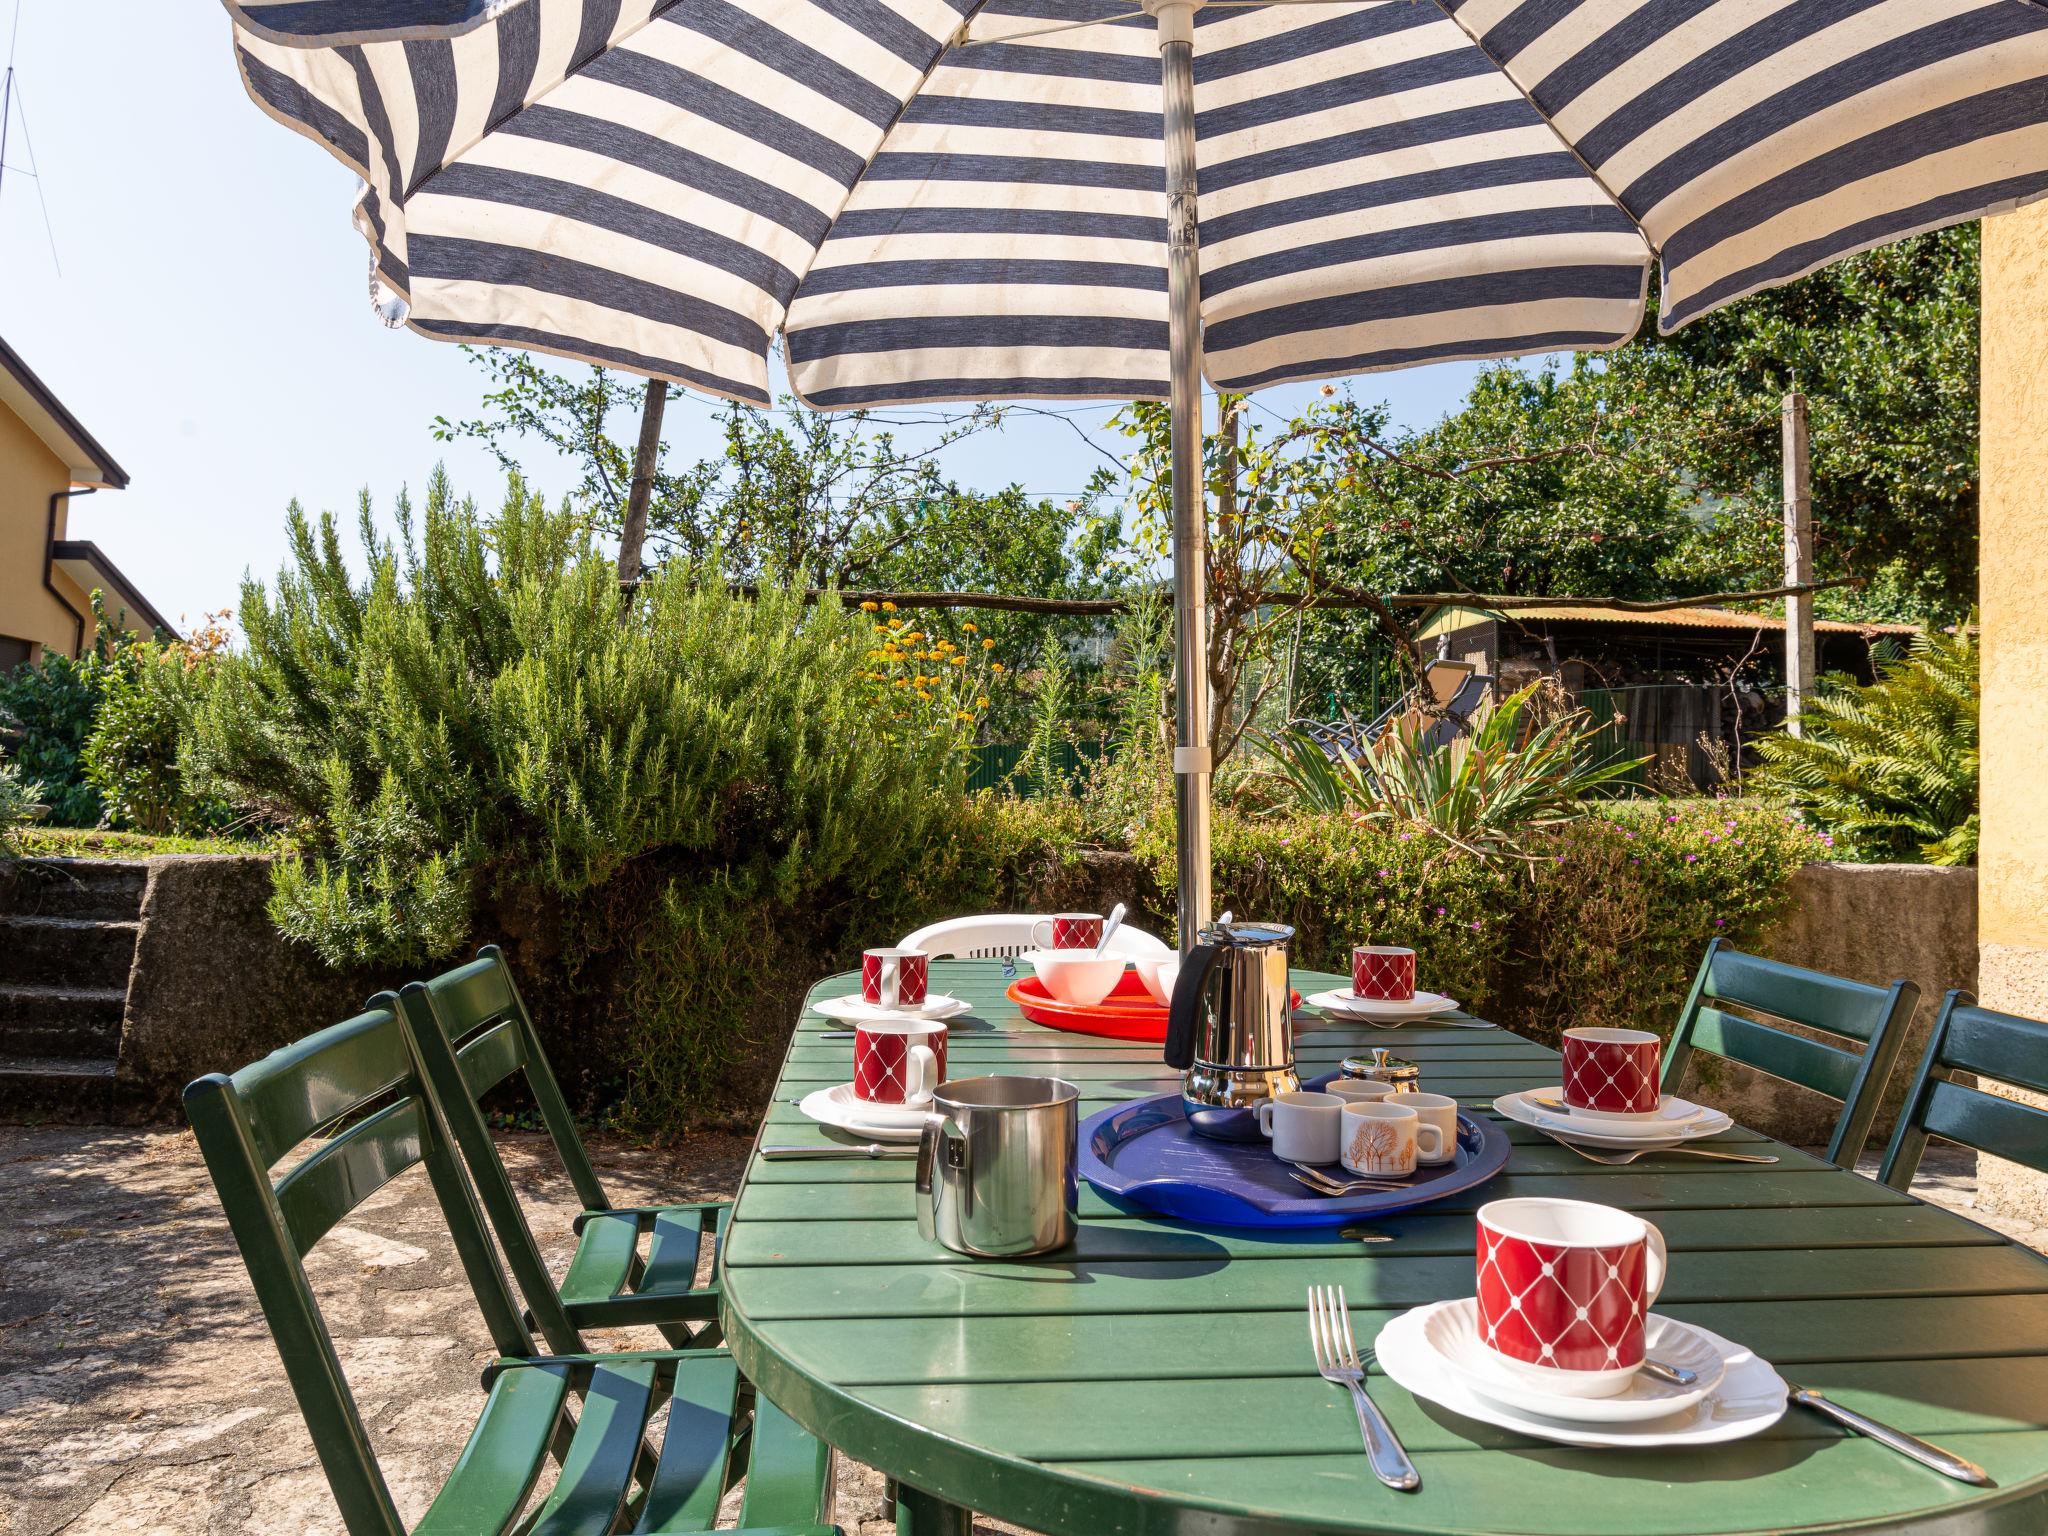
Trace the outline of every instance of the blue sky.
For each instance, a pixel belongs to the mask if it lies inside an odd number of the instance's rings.
[[[267,577],[283,557],[282,513],[289,499],[350,514],[365,485],[381,505],[444,459],[460,487],[494,497],[500,472],[480,447],[433,441],[432,418],[475,413],[482,376],[455,347],[378,325],[367,302],[365,248],[348,222],[355,178],[320,149],[268,120],[247,100],[232,63],[226,14],[213,0],[22,0],[15,63],[28,140],[17,116],[7,148],[8,166],[39,169],[62,275],[54,264],[33,179],[10,169],[0,181],[0,332],[132,475],[131,488],[79,501],[72,536],[95,539],[171,619],[232,604],[245,569]],[[948,470],[965,484],[1059,492],[1079,487],[1097,459],[1059,422],[1021,422],[949,449]],[[1475,369],[1448,364],[1358,381],[1360,399],[1387,399],[1403,425],[1432,422],[1461,399]],[[672,459],[710,448],[709,404],[672,395],[666,434]],[[558,492],[574,477],[536,452],[525,467],[541,485]],[[1280,389],[1260,397],[1284,413],[1310,391]]]

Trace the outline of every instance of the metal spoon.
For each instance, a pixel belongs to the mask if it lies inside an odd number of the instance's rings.
[[[1552,1133],[1552,1139],[1589,1160],[1607,1166],[1626,1166],[1651,1153],[1695,1156],[1715,1160],[1748,1164],[1776,1164],[1780,1159],[1775,1155],[1741,1154],[1680,1145],[1661,1145],[1629,1150],[1593,1151],[1562,1136]]]
[[[1688,1368],[1680,1367],[1646,1356],[1641,1367],[1649,1375],[1681,1388],[1689,1388],[1698,1381],[1698,1373]]]
[[[1108,946],[1126,916],[1126,905],[1119,901],[1113,908],[1106,921],[1094,952],[1095,956],[1100,957],[1107,953]]]

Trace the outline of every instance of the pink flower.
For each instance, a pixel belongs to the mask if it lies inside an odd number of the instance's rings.
[[[1686,862],[1697,862],[1698,854],[1689,853],[1685,856]]]
[[[1435,910],[1436,915],[1441,916],[1446,915],[1446,908],[1442,906],[1438,906]]]
[[[1478,919],[1471,922],[1470,926],[1472,930],[1476,931],[1480,929],[1482,925]]]

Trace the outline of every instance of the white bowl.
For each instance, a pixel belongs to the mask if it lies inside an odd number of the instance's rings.
[[[1058,1001],[1081,1006],[1091,1006],[1101,1003],[1116,986],[1127,963],[1127,957],[1120,954],[1098,956],[1091,950],[1033,951],[1026,956],[1048,992]]]
[[[1169,1005],[1181,962],[1177,952],[1161,955],[1132,956],[1131,964],[1153,1000],[1162,1006]]]

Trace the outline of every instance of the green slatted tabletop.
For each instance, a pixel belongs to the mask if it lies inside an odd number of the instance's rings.
[[[2048,1529],[2048,1262],[1977,1225],[1739,1128],[1719,1139],[1777,1151],[1775,1166],[1737,1166],[1676,1157],[1602,1168],[1516,1125],[1509,1168],[1484,1188],[1372,1224],[1396,1240],[1368,1247],[1335,1237],[1200,1229],[1123,1213],[1083,1186],[1075,1248],[1029,1261],[967,1260],[918,1237],[907,1161],[751,1163],[723,1247],[725,1330],[744,1371],[805,1427],[899,1480],[899,1525],[918,1536],[965,1532],[967,1508],[1058,1536],[1180,1532],[1488,1533],[1492,1536],[1669,1536],[1812,1530],[2037,1536]],[[1375,1371],[1369,1384],[1423,1474],[1419,1493],[1391,1493],[1369,1475],[1348,1397],[1315,1375],[1304,1313],[1310,1284],[1342,1283],[1362,1347],[1401,1309],[1473,1290],[1473,1210],[1514,1193],[1586,1198],[1646,1213],[1665,1232],[1673,1257],[1659,1308],[1753,1347],[1794,1380],[1978,1462],[1999,1482],[1991,1491],[1956,1485],[1797,1407],[1761,1437],[1700,1452],[1574,1450],[1524,1438],[1421,1403]],[[936,961],[930,983],[975,1005],[950,1027],[951,1075],[1011,1072],[1065,1076],[1082,1089],[1081,1113],[1175,1085],[1155,1048],[1056,1032],[1028,1023],[1007,999],[1001,961]],[[1500,1092],[1558,1082],[1556,1054],[1503,1030],[1316,1028],[1299,1039],[1304,1076],[1376,1042],[1420,1062],[1426,1085],[1485,1112]],[[834,1137],[795,1110],[794,1099],[851,1076],[849,1043],[819,1038],[835,1025],[806,1007],[763,1131],[779,1144]],[[814,988],[811,1003],[856,989],[849,973]],[[1343,979],[1300,971],[1305,995]]]

